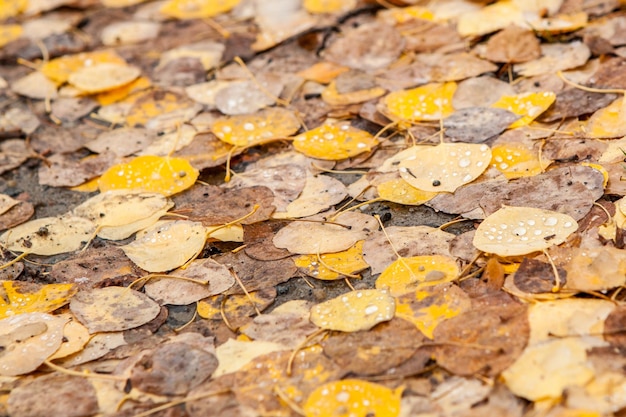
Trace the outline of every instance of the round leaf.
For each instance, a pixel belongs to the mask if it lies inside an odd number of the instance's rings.
[[[325,124],[295,137],[293,143],[295,149],[300,152],[310,157],[328,160],[338,160],[352,157],[371,150],[372,147],[378,144],[378,140],[367,132],[350,126],[348,123],[339,123],[337,124]]]
[[[500,256],[513,256],[524,255],[532,252],[544,250],[551,246],[563,243],[571,233],[577,230],[578,226],[577,222],[570,216],[553,211],[528,207],[514,207],[506,206],[486,218],[480,225],[476,231],[473,243],[476,248],[484,252],[496,254]]]

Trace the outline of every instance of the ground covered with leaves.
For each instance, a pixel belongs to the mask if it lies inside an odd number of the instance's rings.
[[[626,231],[626,7],[623,1],[559,0],[540,1],[400,0],[0,0],[0,242],[4,264],[0,271],[0,414],[15,417],[62,416],[431,416],[590,417],[626,415]]]

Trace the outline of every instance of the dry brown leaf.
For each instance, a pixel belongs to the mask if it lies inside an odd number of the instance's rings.
[[[532,31],[520,27],[513,24],[490,38],[486,45],[486,49],[485,54],[486,58],[494,62],[505,63],[520,63],[536,59],[541,56],[540,42]]]

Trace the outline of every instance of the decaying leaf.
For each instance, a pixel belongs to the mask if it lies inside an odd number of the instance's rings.
[[[146,323],[155,318],[160,310],[159,305],[144,294],[129,288],[117,287],[111,287],[81,291],[70,300],[70,309],[80,322],[88,328],[90,333],[119,331],[134,328]]]
[[[84,218],[71,216],[41,218],[24,223],[11,229],[0,236],[0,242],[8,249],[20,252],[42,255],[53,255],[61,253],[75,251],[85,245],[92,237],[96,227],[94,223]]]

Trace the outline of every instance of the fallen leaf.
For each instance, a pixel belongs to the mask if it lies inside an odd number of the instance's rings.
[[[536,251],[540,251],[562,243],[568,238],[570,234],[576,231],[578,224],[572,217],[557,212],[527,207],[517,207],[505,206],[485,219],[478,227],[473,243],[476,248],[487,253],[492,253],[502,256],[511,256],[524,255]]]
[[[456,280],[460,272],[455,260],[449,257],[438,255],[432,256],[417,256],[405,258],[400,258],[395,261],[386,268],[377,279],[375,285],[379,289],[388,289],[392,295],[397,296],[427,287],[453,281]]]
[[[180,267],[200,252],[204,246],[207,236],[206,228],[200,223],[182,220],[162,221],[138,233],[134,241],[121,247],[125,254],[136,264],[143,269],[152,272],[159,272],[168,271]],[[171,249],[174,244],[177,249],[174,254]]]
[[[384,97],[381,101],[379,110],[384,114],[394,120],[405,121],[409,122],[438,120],[447,117],[453,113],[452,100],[457,85],[453,82],[442,83],[444,84],[436,83],[427,84],[413,89],[393,92]]]
[[[160,308],[158,304],[142,293],[129,288],[117,287],[112,287],[103,288],[80,291],[70,300],[70,309],[80,322],[88,328],[90,333],[120,331],[134,328],[146,323],[153,319],[159,314]]]
[[[76,293],[76,288],[71,284],[58,284],[38,285],[30,283],[17,281],[0,281],[2,288],[2,297],[0,297],[0,319],[12,316],[32,312],[49,313],[59,308],[68,303],[70,298]]]
[[[486,58],[494,62],[511,63],[519,63],[534,60],[541,56],[540,42],[532,31],[520,27],[515,25],[511,25],[490,38],[486,45]]]
[[[300,127],[300,122],[294,113],[282,108],[269,108],[260,111],[254,114],[232,116],[229,118],[219,119],[212,124],[211,129],[220,140],[233,145],[245,147],[252,146],[276,139],[285,138],[296,132]]]
[[[13,376],[27,374],[35,370],[51,355],[59,348],[62,342],[63,332],[67,319],[58,317],[43,313],[34,312],[21,314],[0,320],[0,326],[2,330],[0,336],[4,349],[3,354],[0,358],[0,376]]]
[[[337,123],[335,124],[325,124],[314,129],[308,131],[293,138],[293,145],[296,150],[310,157],[328,160],[337,160],[352,157],[369,151],[378,144],[378,140],[367,132],[353,127],[346,123]]]
[[[510,129],[524,126],[529,124],[549,107],[556,100],[556,95],[552,92],[533,92],[520,94],[513,96],[503,96],[496,102],[492,104],[492,107],[504,109],[509,111],[521,117],[521,118],[509,125]]]
[[[312,307],[310,320],[317,326],[325,329],[352,332],[365,330],[369,330],[377,324],[382,322],[391,320],[395,313],[395,302],[394,298],[390,296],[388,292],[383,290],[355,290]]]
[[[341,279],[345,277],[359,272],[369,267],[362,257],[362,253],[363,241],[359,241],[353,246],[345,251],[323,254],[319,255],[303,255],[294,259],[294,263],[301,271],[314,278],[322,280],[332,280]]]
[[[330,382],[317,387],[309,397],[304,405],[305,416],[309,417],[329,415],[382,415],[393,417],[400,415],[400,399],[404,387],[393,390],[381,385],[355,379],[345,379],[338,381]]]

